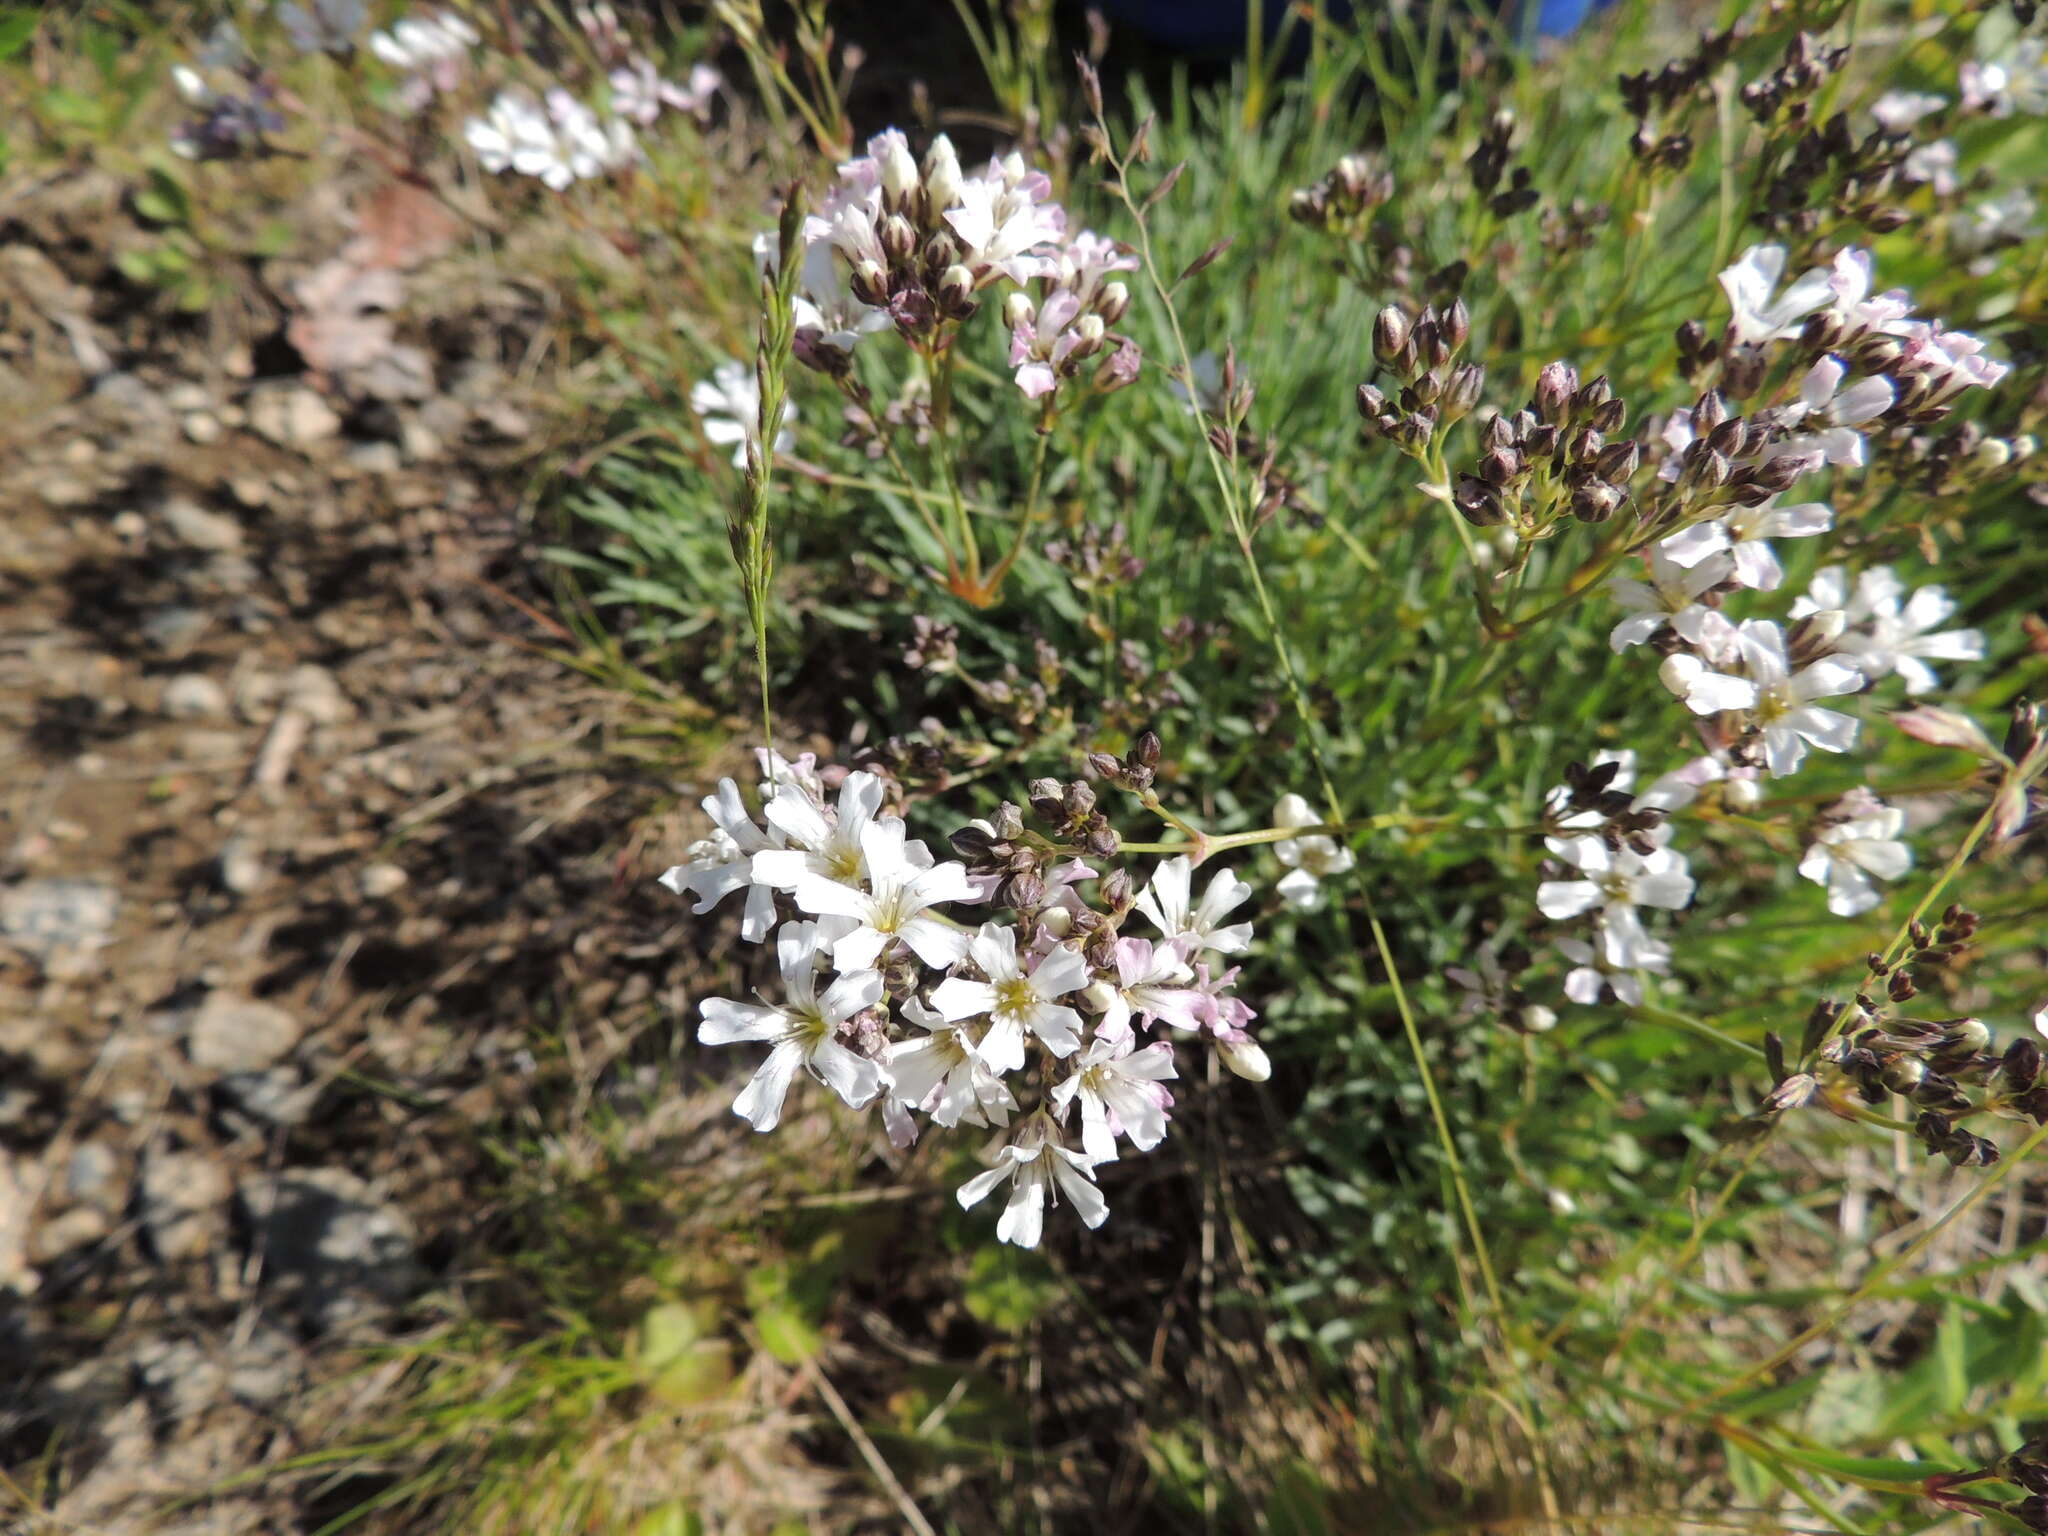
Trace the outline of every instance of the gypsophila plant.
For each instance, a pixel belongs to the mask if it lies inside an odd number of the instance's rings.
[[[1226,921],[1254,892],[1228,870],[1216,870],[1196,898],[1190,857],[1159,844],[1123,842],[1086,781],[1035,780],[1023,804],[1008,801],[950,834],[955,859],[939,859],[886,807],[901,790],[874,772],[828,767],[762,750],[756,810],[730,778],[702,806],[716,830],[660,878],[703,913],[742,895],[744,939],[773,945],[780,984],[757,1004],[714,997],[700,1004],[702,1044],[766,1043],[769,1054],[732,1106],[761,1133],[776,1129],[795,1080],[806,1076],[855,1109],[876,1108],[899,1149],[917,1141],[923,1124],[1000,1133],[989,1168],[959,1187],[967,1207],[1009,1184],[997,1236],[1026,1248],[1039,1244],[1047,1201],[1069,1204],[1086,1227],[1099,1227],[1110,1213],[1094,1171],[1129,1150],[1149,1153],[1168,1135],[1178,1045],[1212,1048],[1234,1074],[1260,1082],[1271,1072],[1228,958],[1251,948],[1252,924]],[[1123,758],[1097,758],[1095,772],[1186,832],[1152,791],[1162,746],[1148,734]],[[1193,837],[1197,854],[1269,840],[1269,836]],[[1159,854],[1141,883],[1128,855]]]

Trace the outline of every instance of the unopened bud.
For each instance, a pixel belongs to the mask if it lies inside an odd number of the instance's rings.
[[[1394,367],[1404,351],[1410,338],[1412,327],[1408,316],[1399,307],[1390,305],[1378,312],[1373,325],[1372,346],[1375,357],[1383,366]]]
[[[1022,291],[1012,291],[1004,301],[1003,318],[1006,328],[1011,331],[1036,329],[1036,309],[1030,297]]]
[[[1533,409],[1546,424],[1556,425],[1565,418],[1578,385],[1577,372],[1570,364],[1555,360],[1541,370],[1532,398]]]
[[[1112,326],[1118,323],[1129,309],[1130,294],[1126,285],[1120,282],[1111,282],[1104,285],[1097,296],[1094,305],[1095,312],[1101,316],[1105,323]]]
[[[1754,777],[1731,777],[1722,784],[1722,802],[1727,808],[1740,811],[1754,810],[1762,802],[1762,788],[1760,780]]]
[[[880,157],[880,178],[885,199],[892,208],[906,206],[920,182],[918,167],[902,134],[894,132],[881,136],[885,140]]]
[[[955,150],[948,137],[943,133],[934,137],[927,149],[923,164],[923,183],[927,200],[935,214],[939,213],[959,203],[962,181],[961,167]]]
[[[971,312],[974,306],[974,282],[972,272],[963,265],[957,263],[946,268],[942,274],[935,295],[939,303],[950,313],[957,315]]]
[[[1921,706],[1892,715],[1892,722],[1909,736],[1931,745],[1966,750],[1987,761],[1996,760],[2000,754],[1988,736],[1974,720],[1960,714],[1933,706]]]

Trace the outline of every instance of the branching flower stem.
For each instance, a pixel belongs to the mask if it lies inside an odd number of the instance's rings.
[[[1436,1135],[1501,1337],[1504,1362],[1526,1415],[1529,1447],[1545,1511],[1554,1517],[1559,1511],[1535,1397],[1517,1350],[1507,1335],[1510,1316],[1447,1115],[1409,1000],[1369,890],[1361,881],[1359,889],[1379,957],[1387,972],[1404,1031],[1430,1106]],[[1229,527],[1241,554],[1267,636],[1327,805],[1340,811],[1342,802],[1327,766],[1319,724],[1309,703],[1253,547],[1251,527],[1233,465],[1217,447],[1210,416],[1196,395],[1193,422],[1200,433]],[[1143,270],[1157,299],[1185,378],[1194,378],[1194,363],[1173,297],[1173,287],[1162,274],[1143,208],[1132,193],[1129,181],[1130,154],[1117,157],[1099,107],[1095,114],[1096,144],[1110,171],[1109,188],[1130,217]],[[1226,429],[1223,441],[1234,440]]]

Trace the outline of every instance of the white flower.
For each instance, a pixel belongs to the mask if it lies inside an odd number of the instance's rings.
[[[1829,269],[1830,315],[1850,336],[1885,330],[1903,321],[1911,309],[1910,297],[1898,288],[1874,295],[1874,262],[1868,251],[1846,247],[1837,253]]]
[[[1123,937],[1114,942],[1115,976],[1094,981],[1087,987],[1089,1004],[1103,1012],[1098,1035],[1129,1034],[1133,1017],[1187,1031],[1201,1030],[1204,1014],[1213,1006],[1213,1000],[1198,989],[1185,985],[1193,977],[1180,942],[1153,943],[1140,937]]]
[[[1278,841],[1273,845],[1276,858],[1291,871],[1276,884],[1276,892],[1287,905],[1301,911],[1315,911],[1322,899],[1321,881],[1350,871],[1355,865],[1352,851],[1324,833]],[[1276,805],[1275,825],[1294,828],[1322,825],[1323,820],[1298,793],[1284,795]]]
[[[1854,916],[1879,904],[1882,895],[1871,877],[1887,881],[1898,880],[1912,865],[1911,850],[1897,838],[1904,824],[1904,813],[1895,807],[1880,807],[1868,815],[1825,827],[1801,859],[1799,874],[1827,888],[1829,911],[1839,916]]]
[[[1899,321],[1887,327],[1888,333],[1905,339],[1905,347],[1892,369],[1900,378],[1921,377],[1936,387],[1940,399],[1969,388],[1991,389],[2010,372],[2010,366],[1985,355],[1985,343],[1973,334],[1949,329],[1939,322]]]
[[[1574,966],[1564,979],[1563,990],[1570,1000],[1587,1007],[1597,1004],[1603,991],[1611,991],[1618,1001],[1630,1007],[1640,1006],[1645,996],[1638,970],[1662,975],[1669,973],[1671,953],[1669,946],[1646,935],[1634,951],[1635,969],[1618,969],[1609,964],[1604,954],[1594,945],[1578,939],[1560,938],[1556,947]]]
[[[1542,881],[1537,890],[1537,907],[1548,919],[1563,920],[1599,908],[1601,951],[1611,967],[1631,970],[1650,963],[1643,957],[1655,955],[1658,947],[1642,927],[1635,908],[1645,905],[1677,911],[1690,903],[1695,888],[1684,857],[1666,846],[1641,856],[1630,849],[1612,850],[1598,838],[1546,839],[1549,850],[1580,872],[1582,879]]]
[[[1008,1088],[989,1067],[966,1030],[911,997],[903,1005],[904,1016],[927,1031],[925,1038],[900,1040],[888,1046],[888,1064],[893,1098],[929,1114],[935,1123],[948,1128],[963,1124],[1004,1126],[1018,1107]]]
[[[958,204],[943,213],[962,246],[964,262],[975,274],[978,287],[1001,275],[1020,285],[1054,270],[1057,261],[1045,248],[1058,240],[1065,230],[1065,212],[1049,200],[1050,184],[1042,175],[1022,174],[1014,183],[1003,166],[992,163],[987,173],[962,183]]]
[[[1668,625],[1683,639],[1698,642],[1709,610],[1697,601],[1705,592],[1731,579],[1735,567],[1729,555],[1702,550],[1691,565],[1680,564],[1662,545],[1650,548],[1647,555],[1648,581],[1625,577],[1613,577],[1608,584],[1609,594],[1631,613],[1610,631],[1609,646],[1616,652],[1647,641]]]
[[[1009,362],[1015,371],[1014,381],[1027,398],[1036,399],[1053,391],[1071,359],[1091,354],[1100,345],[1104,329],[1100,316],[1083,312],[1081,298],[1069,289],[1057,289],[1035,308],[1021,295],[1012,296],[1017,308],[1005,318],[1011,325]]]
[[[1222,919],[1253,896],[1253,888],[1229,870],[1219,870],[1211,880],[1199,904],[1190,910],[1192,867],[1186,855],[1160,861],[1144,891],[1137,896],[1136,906],[1159,930],[1164,939],[1191,939],[1191,953],[1240,954],[1250,947],[1253,927],[1249,922],[1224,926]]]
[[[1843,611],[1850,626],[1834,643],[1872,682],[1896,671],[1911,696],[1923,695],[1939,685],[1929,660],[1980,660],[1985,653],[1983,633],[1971,628],[1933,632],[1954,613],[1955,604],[1940,586],[1923,587],[1904,600],[1904,587],[1890,567],[1873,567],[1860,574],[1852,590],[1845,569],[1836,565],[1817,572],[1805,596],[1795,602],[1791,611],[1794,618],[1831,609]]]
[[[1084,1153],[1096,1164],[1117,1159],[1116,1137],[1123,1134],[1140,1151],[1150,1151],[1165,1138],[1172,1097],[1161,1081],[1177,1077],[1171,1045],[1163,1041],[1136,1049],[1134,1034],[1098,1034],[1076,1062],[1072,1074],[1053,1087],[1049,1098],[1063,1121],[1078,1098]]]
[[[1767,457],[1775,458],[1819,451],[1831,465],[1855,467],[1865,463],[1864,434],[1856,429],[1881,417],[1893,404],[1897,394],[1890,380],[1882,375],[1865,377],[1842,389],[1847,368],[1836,356],[1821,358],[1802,379],[1799,400],[1785,410],[1786,425],[1807,429],[1789,439],[1769,446]]]
[[[520,95],[508,91],[496,97],[485,118],[466,121],[464,135],[486,172],[499,173],[508,170],[539,178],[554,191],[564,189],[575,179],[547,116],[538,105]]]
[[[1731,305],[1731,327],[1738,342],[1754,343],[1798,337],[1804,319],[1828,303],[1831,291],[1827,269],[1811,268],[1779,295],[1776,291],[1784,272],[1786,251],[1782,245],[1764,244],[1750,247],[1734,264],[1721,272],[1718,279]]]
[[[842,969],[870,968],[892,941],[900,940],[927,965],[943,969],[967,953],[967,936],[958,926],[928,910],[938,904],[969,899],[974,894],[963,864],[950,861],[922,868],[906,851],[904,826],[894,818],[869,822],[859,833],[869,890],[864,890],[807,871],[798,881],[794,894],[797,905],[808,913],[851,917],[856,926],[833,945],[833,962]]]
[[[1782,777],[1798,769],[1809,744],[1829,752],[1845,752],[1854,744],[1859,724],[1854,718],[1812,703],[1815,699],[1852,693],[1864,686],[1864,676],[1857,666],[1836,657],[1822,657],[1795,674],[1791,672],[1783,635],[1776,623],[1748,619],[1740,626],[1742,650],[1748,676],[1757,686],[1757,699],[1751,710],[1763,735],[1767,768],[1772,775]]]
[[[415,73],[427,73],[444,62],[466,59],[469,50],[481,42],[479,34],[461,17],[442,11],[429,11],[418,17],[407,17],[396,22],[389,32],[373,31],[368,44],[374,55],[393,67]]]
[[[763,815],[770,826],[781,833],[783,846],[756,854],[752,871],[754,880],[777,889],[794,891],[807,874],[850,885],[862,883],[866,873],[861,838],[864,828],[877,818],[884,792],[881,780],[871,773],[853,772],[841,784],[836,815],[830,816],[802,789],[792,786],[765,799]],[[906,855],[919,863],[914,845],[906,843]]]
[[[819,939],[813,923],[787,924],[778,937],[777,955],[788,999],[780,1006],[748,1004],[716,997],[702,1002],[699,1042],[711,1046],[747,1041],[773,1042],[768,1058],[734,1102],[734,1111],[763,1133],[775,1128],[793,1077],[800,1068],[835,1091],[850,1107],[863,1108],[883,1090],[884,1078],[876,1064],[850,1050],[836,1039],[840,1024],[882,999],[881,975],[872,969],[842,973],[820,998],[817,994]]]
[[[1902,135],[1908,133],[1925,116],[1943,109],[1947,104],[1947,99],[1941,95],[1907,91],[1888,91],[1871,106],[1872,116],[1887,133]]]
[[[742,936],[749,942],[760,942],[775,924],[774,889],[755,880],[752,861],[757,853],[779,845],[779,832],[765,832],[754,823],[733,779],[721,779],[716,793],[700,803],[714,825],[713,834],[687,849],[688,863],[672,867],[659,877],[659,883],[677,893],[696,896],[695,913],[707,913],[728,895],[743,889],[748,892],[742,923]]]
[[[736,445],[731,462],[737,468],[745,468],[747,443],[756,433],[760,411],[758,380],[751,366],[730,359],[715,366],[711,380],[699,380],[690,391],[691,408],[703,419],[705,437],[716,446]],[[795,440],[786,424],[797,416],[794,402],[786,400],[783,415],[775,440],[774,452],[786,452]]]
[[[589,179],[631,162],[638,154],[638,145],[630,125],[620,118],[605,124],[595,111],[560,86],[546,92],[547,107],[556,131],[558,147],[574,178]]]
[[[645,126],[653,125],[664,107],[702,117],[707,113],[712,97],[723,81],[720,71],[702,62],[693,66],[685,86],[661,76],[652,61],[637,53],[609,74],[612,112]]]
[[[957,1192],[962,1208],[971,1208],[1007,1180],[1015,1180],[997,1229],[999,1240],[1034,1249],[1041,1237],[1044,1205],[1049,1194],[1063,1194],[1090,1229],[1100,1227],[1109,1211],[1093,1179],[1091,1160],[1059,1144],[1056,1131],[1042,1114],[1023,1124],[1012,1141],[999,1150],[997,1166],[973,1178]]]
[[[1963,108],[2003,118],[2019,112],[2034,116],[2048,112],[2048,41],[2037,37],[2023,37],[1994,59],[1966,61],[1959,69],[1958,76]]]
[[[1784,572],[1768,539],[1775,537],[1811,537],[1830,530],[1833,511],[1824,503],[1801,503],[1779,508],[1772,499],[1754,507],[1732,507],[1723,517],[1682,530],[1660,541],[1657,547],[1675,566],[1692,569],[1714,554],[1728,552],[1734,579],[1747,588],[1772,591],[1782,584]]]
[[[1901,179],[1910,184],[1926,184],[1939,197],[1951,196],[1960,189],[1959,152],[1953,140],[1941,139],[1928,144],[1918,145],[1905,156],[1900,168]]]
[[[1700,657],[1679,651],[1664,659],[1659,668],[1660,681],[1696,714],[1703,716],[1751,708],[1758,698],[1757,685],[1750,679],[1712,670]]]
[[[1054,1001],[1088,985],[1089,967],[1083,955],[1071,945],[1057,945],[1027,969],[1018,953],[1014,927],[987,922],[967,941],[966,953],[986,978],[948,977],[932,992],[932,1004],[949,1022],[988,1016],[991,1022],[979,1045],[979,1054],[993,1072],[1006,1073],[1024,1066],[1026,1035],[1035,1035],[1054,1056],[1068,1056],[1079,1047],[1082,1019],[1077,1011]]]

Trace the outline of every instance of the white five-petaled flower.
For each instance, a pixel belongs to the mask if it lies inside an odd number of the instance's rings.
[[[1772,500],[1754,507],[1735,507],[1719,518],[1689,527],[1660,541],[1657,548],[1677,567],[1692,569],[1716,553],[1728,553],[1734,579],[1747,588],[1772,591],[1782,584],[1784,572],[1768,539],[1775,537],[1811,537],[1827,531],[1832,526],[1832,510],[1824,503],[1803,503],[1780,507]]]
[[[1937,630],[1956,611],[1954,602],[1940,586],[1921,587],[1906,599],[1904,585],[1889,567],[1873,567],[1859,574],[1852,588],[1845,568],[1831,565],[1816,573],[1806,595],[1795,601],[1790,613],[1796,618],[1831,609],[1842,610],[1849,626],[1834,645],[1872,681],[1897,672],[1911,697],[1934,690],[1939,680],[1927,662],[1937,660],[1977,660],[1984,655],[1984,635],[1974,628]]]
[[[996,1166],[976,1176],[960,1188],[957,1199],[963,1208],[972,1208],[1005,1181],[1014,1181],[1006,1207],[997,1224],[998,1239],[1025,1248],[1035,1248],[1041,1237],[1045,1201],[1055,1190],[1066,1198],[1089,1229],[1099,1227],[1108,1216],[1108,1207],[1094,1181],[1091,1159],[1060,1144],[1057,1128],[1042,1113],[1022,1125],[1011,1142],[1000,1149]]]
[[[697,897],[695,913],[707,913],[727,896],[744,888],[748,893],[742,920],[742,936],[749,942],[761,942],[775,924],[774,889],[756,882],[752,862],[757,853],[779,846],[780,833],[756,826],[734,780],[722,779],[715,794],[700,803],[714,825],[713,833],[687,849],[688,863],[669,868],[658,881],[672,891]]]
[[[966,952],[986,980],[950,976],[932,991],[932,1004],[949,1022],[987,1016],[991,1021],[979,1044],[979,1054],[993,1072],[1006,1073],[1024,1066],[1026,1035],[1035,1035],[1053,1055],[1065,1057],[1079,1047],[1082,1019],[1076,1010],[1055,1001],[1088,985],[1087,960],[1071,945],[1057,945],[1028,967],[1018,953],[1014,927],[986,922],[966,943]]]
[[[891,942],[900,940],[925,964],[939,969],[951,965],[967,953],[967,935],[956,925],[929,910],[939,904],[970,899],[974,892],[963,865],[952,861],[924,866],[906,850],[905,828],[899,819],[870,820],[859,833],[867,890],[810,872],[803,873],[794,890],[795,904],[808,913],[849,917],[856,926],[833,944],[833,961],[841,970],[871,968]]]
[[[1065,211],[1049,200],[1050,182],[1040,173],[1026,172],[1020,159],[1012,156],[1013,165],[992,162],[985,174],[963,181],[956,205],[944,211],[944,217],[961,243],[964,263],[974,272],[978,287],[1001,275],[1020,285],[1052,271],[1057,259],[1048,249],[1065,232]]]
[[[928,1032],[924,1037],[901,1040],[889,1045],[887,1055],[892,1097],[927,1114],[940,1126],[950,1128],[959,1124],[1004,1126],[1018,1107],[1009,1089],[983,1060],[974,1040],[960,1024],[952,1023],[913,997],[903,1002],[903,1016]]]
[[[781,1005],[748,1004],[719,997],[701,1003],[700,1042],[709,1046],[752,1041],[772,1043],[769,1056],[734,1102],[734,1111],[763,1133],[777,1126],[787,1093],[797,1071],[804,1070],[836,1092],[852,1108],[863,1108],[881,1092],[885,1078],[875,1063],[845,1047],[837,1038],[839,1027],[856,1014],[880,1001],[883,991],[882,977],[874,970],[849,971],[837,977],[821,996],[817,993],[820,940],[814,924],[798,922],[786,925],[777,937],[777,956],[786,995]]]
[[[1017,386],[1027,398],[1036,399],[1056,390],[1061,370],[1078,350],[1100,344],[1103,325],[1099,316],[1084,314],[1080,297],[1070,289],[1056,289],[1037,307],[1021,302],[1011,327],[1009,360]]]
[[[1911,313],[1911,300],[1903,289],[1875,292],[1874,260],[1868,251],[1846,247],[1835,255],[1828,272],[1830,317],[1851,337],[1874,331],[1888,331]]]
[[[1600,915],[1601,951],[1611,968],[1630,969],[1646,966],[1658,947],[1643,928],[1635,908],[1646,905],[1675,911],[1689,905],[1695,888],[1684,857],[1668,847],[1657,847],[1645,856],[1630,849],[1612,850],[1599,838],[1546,839],[1550,851],[1579,872],[1579,879],[1544,881],[1538,886],[1537,905],[1546,917],[1560,921],[1598,908]]]
[[[664,107],[699,117],[707,115],[713,96],[724,80],[717,68],[700,62],[692,67],[686,85],[664,78],[650,59],[636,53],[622,66],[611,71],[609,78],[612,111],[645,127],[654,124]]]
[[[370,51],[379,59],[415,77],[408,84],[406,95],[409,106],[422,105],[436,91],[450,91],[459,83],[471,51],[480,41],[480,36],[462,17],[443,11],[430,11],[398,20],[389,31],[374,31],[369,38]]]
[[[755,855],[752,873],[754,880],[777,889],[793,891],[807,874],[850,885],[859,885],[865,876],[862,830],[877,818],[884,794],[882,783],[873,773],[849,773],[841,785],[836,814],[831,816],[801,788],[792,785],[765,799],[763,815],[770,827],[782,833],[782,846]],[[906,843],[906,855],[918,863],[917,845]]]
[[[1860,428],[1882,416],[1897,398],[1892,382],[1881,374],[1865,377],[1843,387],[1847,366],[1831,354],[1818,360],[1802,379],[1798,401],[1785,409],[1786,424],[1799,430],[1791,439],[1769,446],[1769,458],[1818,451],[1830,465],[1856,467],[1865,463],[1865,440]]]
[[[1568,937],[1557,940],[1557,949],[1574,965],[1564,978],[1563,991],[1570,1000],[1585,1006],[1596,1005],[1603,991],[1611,991],[1618,1001],[1630,1007],[1640,1006],[1644,998],[1644,989],[1638,972],[1669,975],[1671,951],[1668,945],[1647,935],[1634,949],[1634,969],[1618,969],[1609,964],[1601,948],[1578,939]]]
[[[1137,1049],[1135,1036],[1129,1033],[1099,1033],[1075,1062],[1073,1073],[1052,1088],[1050,1102],[1063,1120],[1078,1099],[1084,1152],[1094,1164],[1117,1160],[1116,1137],[1125,1135],[1140,1152],[1153,1149],[1165,1138],[1172,1096],[1162,1085],[1163,1080],[1177,1077],[1171,1045],[1162,1041]]]
[[[1827,888],[1829,911],[1839,916],[1855,916],[1879,904],[1882,895],[1872,879],[1896,881],[1912,866],[1910,847],[1898,839],[1905,819],[1902,810],[1873,803],[1868,813],[1821,829],[1799,864],[1799,874]]]
[[[1315,911],[1322,899],[1321,881],[1351,871],[1355,861],[1351,850],[1326,833],[1280,840],[1273,845],[1276,858],[1290,871],[1276,883],[1275,891],[1287,905],[1301,911]],[[1289,828],[1304,828],[1323,824],[1323,820],[1300,794],[1288,793],[1276,804],[1275,825]]]
[[[1958,211],[1952,226],[1953,239],[1957,248],[1967,253],[1986,251],[2001,245],[2023,242],[2038,232],[2033,222],[2039,206],[2031,194],[2021,187],[2000,198],[1984,199]]]
[[[1693,564],[1680,564],[1661,544],[1647,551],[1648,581],[1618,576],[1608,582],[1609,594],[1631,612],[1610,631],[1609,646],[1616,652],[1647,641],[1667,625],[1683,639],[1698,642],[1709,610],[1698,601],[1703,594],[1730,579],[1734,571],[1733,559],[1727,554],[1701,550]]]
[[[1831,291],[1827,269],[1809,269],[1779,294],[1777,290],[1784,273],[1787,250],[1776,243],[1750,246],[1732,266],[1719,273],[1719,282],[1731,305],[1731,327],[1738,342],[1753,343],[1796,338],[1803,321],[1830,301]]]
[[[702,419],[706,438],[716,446],[734,445],[732,465],[745,468],[747,442],[756,436],[761,406],[757,376],[750,366],[734,359],[716,364],[710,380],[700,380],[691,388],[690,406]],[[787,424],[796,418],[795,402],[786,400],[774,444],[774,452],[786,452],[795,442]]]
[[[1191,907],[1192,865],[1184,854],[1159,862],[1145,890],[1138,895],[1136,905],[1167,940],[1190,939],[1192,952],[1243,953],[1251,944],[1252,925],[1247,922],[1225,925],[1222,920],[1254,895],[1252,887],[1227,869],[1217,871],[1198,904]]]
[[[1853,745],[1860,725],[1855,718],[1813,703],[1817,699],[1857,692],[1864,684],[1864,673],[1849,661],[1834,656],[1820,658],[1796,673],[1792,672],[1783,634],[1776,623],[1748,619],[1740,627],[1742,653],[1748,677],[1756,686],[1756,700],[1750,707],[1763,736],[1766,762],[1770,774],[1781,777],[1794,772],[1804,759],[1808,744],[1829,752],[1845,752]]]
[[[1908,184],[1926,184],[1939,197],[1951,196],[1960,189],[1961,182],[1958,170],[1960,159],[1958,148],[1952,140],[1942,139],[1913,147],[1900,164],[1899,176]]]
[[[1090,1005],[1103,1011],[1097,1034],[1129,1034],[1133,1017],[1187,1031],[1201,1030],[1204,1013],[1209,1011],[1214,1000],[1187,984],[1193,977],[1180,941],[1154,943],[1139,937],[1123,937],[1114,942],[1115,977],[1098,979],[1087,987]]]

